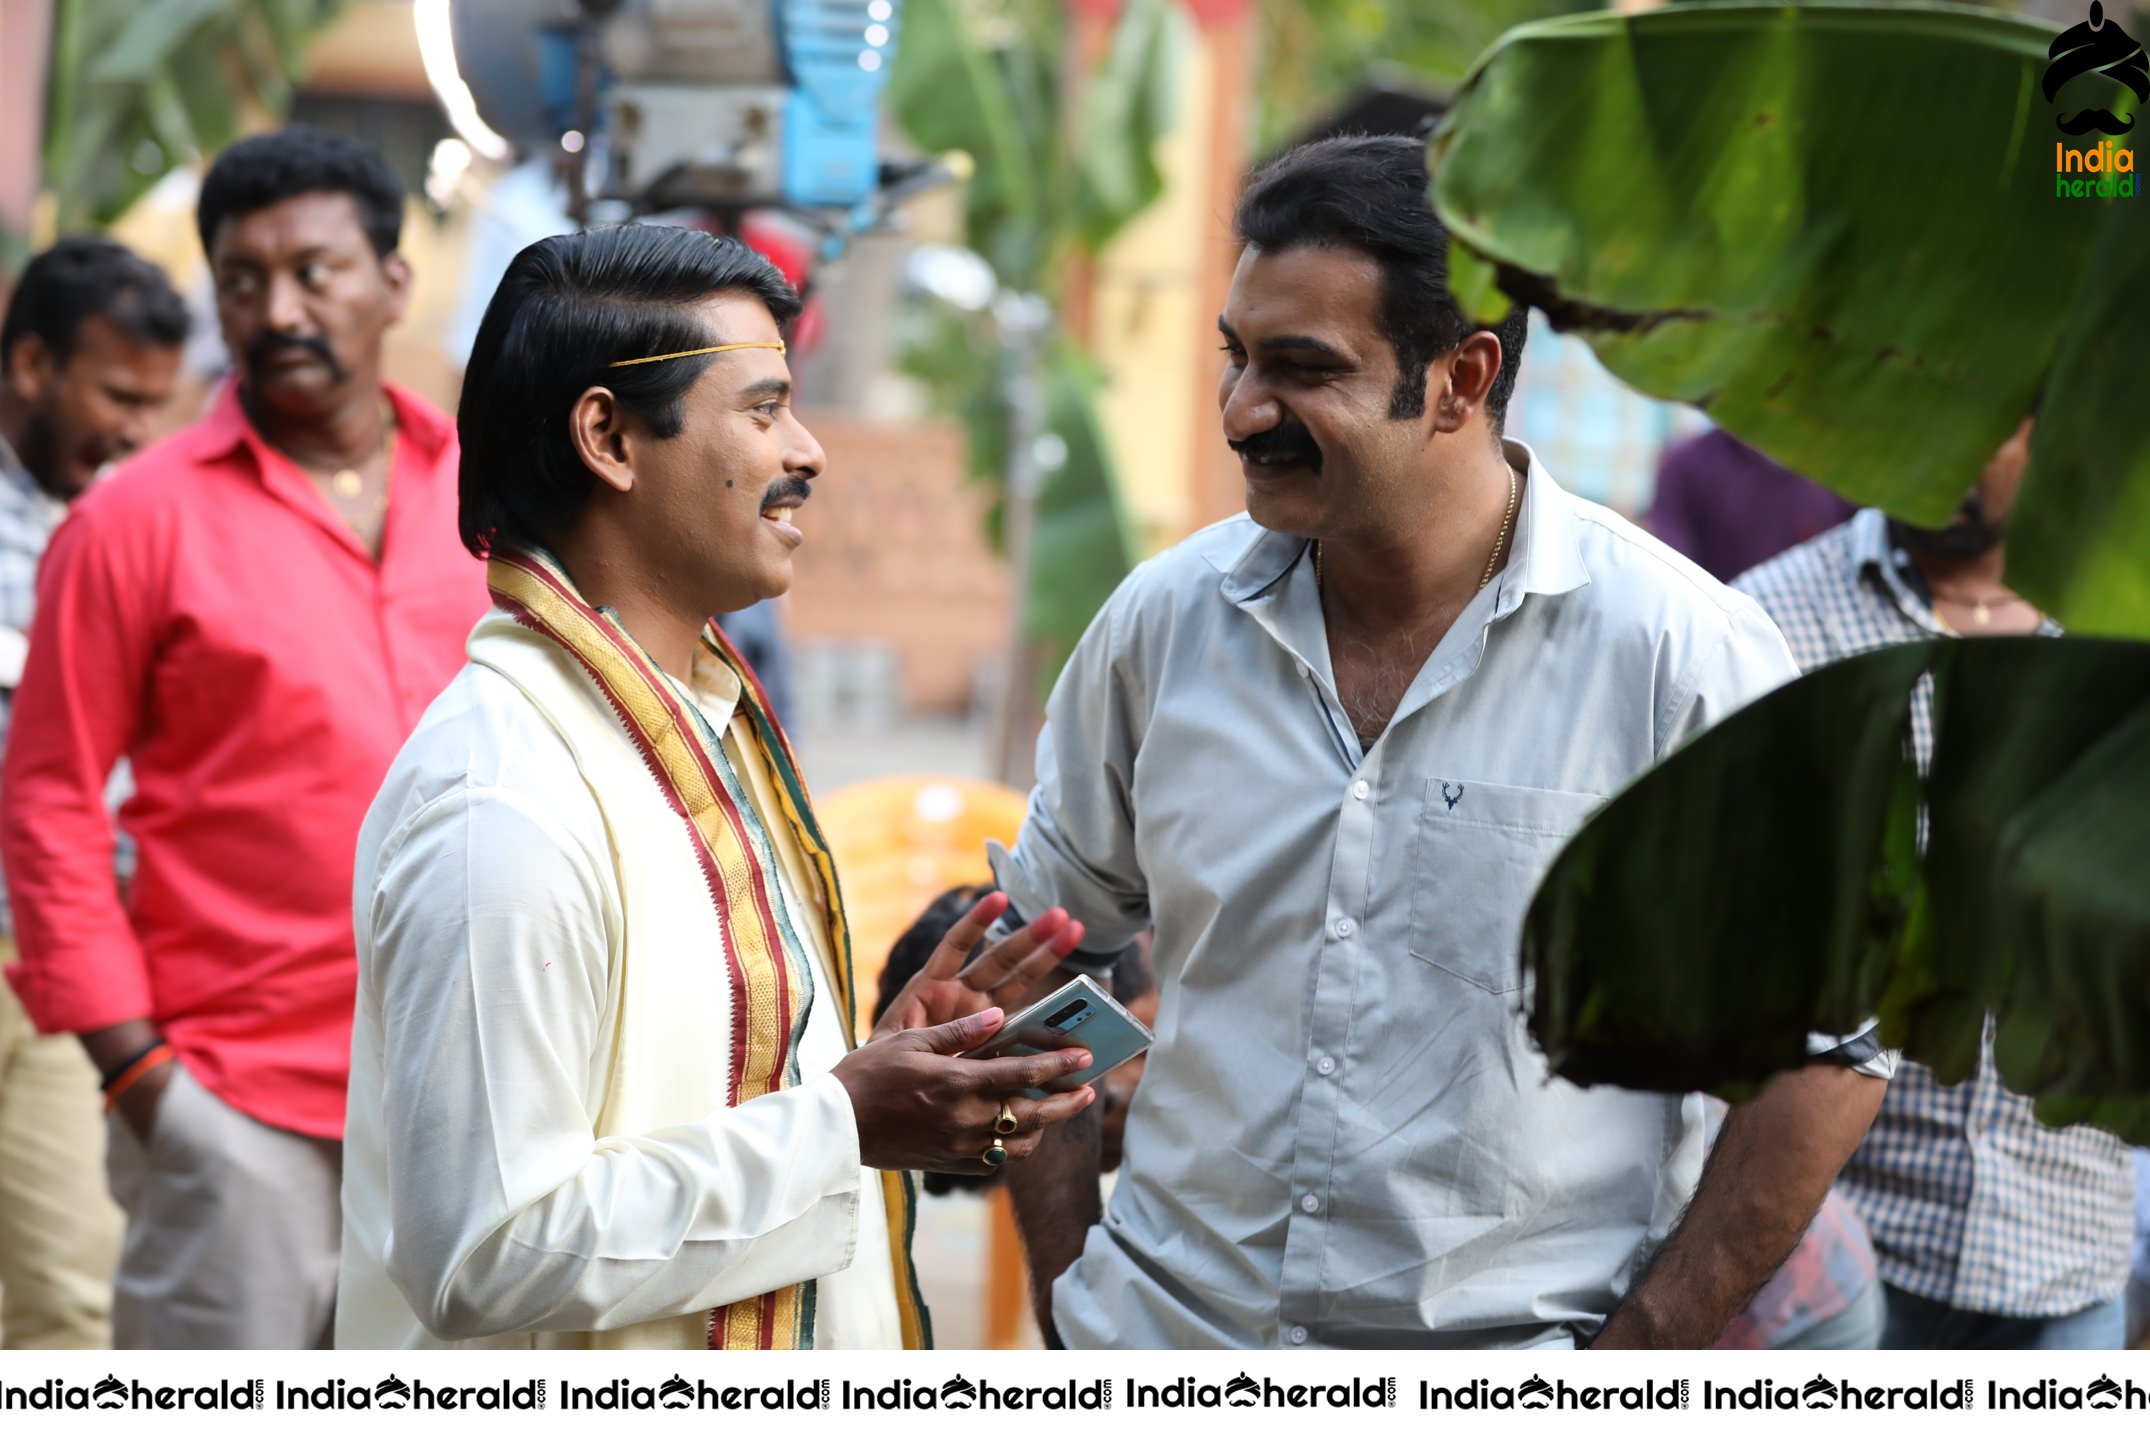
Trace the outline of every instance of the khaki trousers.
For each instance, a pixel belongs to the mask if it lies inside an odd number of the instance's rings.
[[[111,1189],[128,1216],[113,1305],[114,1346],[132,1349],[294,1349],[331,1347],[340,1237],[341,1143],[275,1129],[230,1108],[175,1062],[173,1076],[160,1097],[147,1147],[116,1114],[107,1119]]]
[[[74,1036],[39,1036],[10,987],[0,980],[0,1350],[96,1349],[109,1347],[113,1270],[120,1246],[121,1216],[106,1192],[103,1165],[105,1138],[97,1073]],[[0,967],[14,960],[13,944],[0,937]]]

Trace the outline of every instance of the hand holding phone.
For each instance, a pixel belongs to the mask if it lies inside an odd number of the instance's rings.
[[[1035,1100],[1050,1091],[1068,1091],[1092,1084],[1107,1073],[1144,1052],[1154,1041],[1154,1033],[1088,976],[1077,976],[1043,999],[1010,1016],[998,1032],[983,1044],[963,1054],[968,1059],[1026,1056],[1078,1047],[1092,1052],[1092,1065],[1025,1093]]]

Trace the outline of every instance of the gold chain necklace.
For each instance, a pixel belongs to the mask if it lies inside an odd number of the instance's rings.
[[[2012,593],[2005,593],[1996,598],[1964,598],[1932,590],[1932,609],[1936,621],[1945,631],[1956,632],[1939,614],[1939,603],[1951,602],[1971,608],[1973,620],[1981,628],[1991,625],[1993,607],[2020,604],[2030,608],[2042,622],[2044,614],[2021,597]]]
[[[336,470],[329,481],[336,495],[346,501],[354,501],[363,494],[365,483],[363,474],[355,467],[343,467]],[[387,453],[391,469],[393,462],[393,447],[398,427],[393,406],[384,396],[382,404],[383,428],[380,449]]]
[[[1496,569],[1496,564],[1506,544],[1519,501],[1519,484],[1515,469],[1511,465],[1508,470],[1510,479],[1510,494],[1503,521],[1480,582],[1475,591],[1481,591],[1489,585]],[[1313,544],[1313,565],[1318,594],[1323,591],[1323,580],[1321,546],[1318,539]]]

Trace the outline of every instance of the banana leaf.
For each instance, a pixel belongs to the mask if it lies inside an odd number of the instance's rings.
[[[1066,254],[1098,251],[1163,190],[1155,147],[1172,122],[1171,85],[1184,28],[1166,0],[1128,0],[1098,64],[1081,78],[1079,99],[1070,102],[1066,85],[1066,8],[1056,5],[965,5],[956,0],[907,0],[903,43],[893,68],[889,93],[892,111],[913,142],[926,150],[965,150],[980,161],[965,195],[964,243],[989,263],[1003,292],[1055,294]],[[1066,462],[1045,476],[1035,507],[1030,579],[1022,596],[1024,630],[1045,649],[1040,677],[1049,686],[1065,655],[1132,564],[1134,550],[1109,439],[1097,420],[1093,395],[1104,379],[1089,356],[1064,332],[1049,343],[1042,365],[1046,432],[1065,442]],[[930,384],[938,407],[963,419],[972,472],[1004,496],[1009,416],[1003,393],[1011,360],[985,320],[940,313],[908,316],[903,367]],[[997,499],[987,517],[988,539],[999,545],[1001,504]]]
[[[2017,514],[2027,536],[2015,581],[2076,630],[2149,637],[2150,431],[2130,420],[2123,393],[2140,393],[2133,316],[2150,263],[2136,203],[2057,199],[2053,188],[2057,123],[2040,85],[2054,31],[2031,21],[1958,7],[1691,6],[1632,15],[1597,14],[1522,25],[1481,59],[1432,142],[1435,204],[1453,234],[1452,281],[1460,301],[1484,318],[1526,301],[1589,342],[1611,371],[1645,393],[1700,405],[1729,432],[1852,499],[1928,527],[1947,521],[1995,449],[2043,392],[2047,400]],[[2073,80],[2067,101],[2131,112],[2135,97],[2118,82],[2093,75]]]
[[[1120,492],[1110,444],[1097,415],[1094,396],[1104,381],[1095,364],[1076,345],[1063,340],[1048,354],[1043,377],[1046,429],[1065,443],[1065,460],[1044,476],[1034,509],[1030,585],[1024,600],[1024,629],[1044,649],[1038,672],[1040,697],[1048,693],[1074,644],[1133,565],[1136,547]]]
[[[1998,1072],[2052,1121],[2090,1120],[2138,1143],[2150,1140],[2150,986],[2142,980],[2150,928],[2143,813],[2150,810],[2150,643],[2025,638],[1909,643],[1829,665],[1763,698],[1677,751],[1602,808],[1555,859],[1525,918],[1524,965],[1532,986],[1530,1027],[1558,1072],[1572,1081],[1739,1094],[1803,1057],[1806,1031],[1847,1032],[1878,1011],[1881,1038],[1953,1081],[1974,1069],[1987,1011],[1995,1013]],[[1922,783],[1904,755],[1911,690],[1923,673],[1934,683],[1935,760]],[[1932,834],[1922,854],[1915,832],[1922,807]]]
[[[1910,692],[1933,654],[1931,646],[1907,645],[1836,664],[1770,694],[1680,749],[1607,804],[1563,848],[1534,897],[1524,929],[1524,968],[1534,987],[1531,1029],[1558,1074],[1583,1085],[1605,1082],[1662,1090],[1739,1089],[1800,1061],[1808,1031],[1850,1033],[1874,1010],[1916,901],[1917,776],[1908,759]]]
[[[1004,227],[1037,228],[1048,205],[1040,188],[1049,180],[1040,137],[1019,121],[1018,98],[992,53],[976,40],[957,0],[906,0],[903,36],[890,72],[888,104],[912,142],[927,152],[964,151],[974,156],[978,166],[965,191],[966,225],[978,237]],[[972,247],[992,258],[990,243],[972,242]]]
[[[57,0],[45,133],[45,174],[58,200],[61,230],[111,223],[171,168],[223,146],[238,133],[245,105],[282,114],[305,67],[304,43],[342,8],[340,0]]]
[[[1083,86],[1081,123],[1075,146],[1079,239],[1093,253],[1163,192],[1164,180],[1155,156],[1156,140],[1172,128],[1177,57],[1184,42],[1181,17],[1162,0],[1132,0],[1112,35],[1108,55]]]

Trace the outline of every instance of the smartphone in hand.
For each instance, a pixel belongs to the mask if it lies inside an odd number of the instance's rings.
[[[1155,1041],[1151,1030],[1088,976],[1077,976],[1045,998],[1013,1014],[986,1043],[964,1053],[964,1058],[979,1059],[1029,1055],[1079,1046],[1092,1052],[1093,1064],[1053,1082],[1051,1091],[1071,1090],[1094,1083],[1110,1071],[1143,1053]],[[1048,1092],[1036,1088],[1025,1093],[1032,1098],[1041,1098]]]

